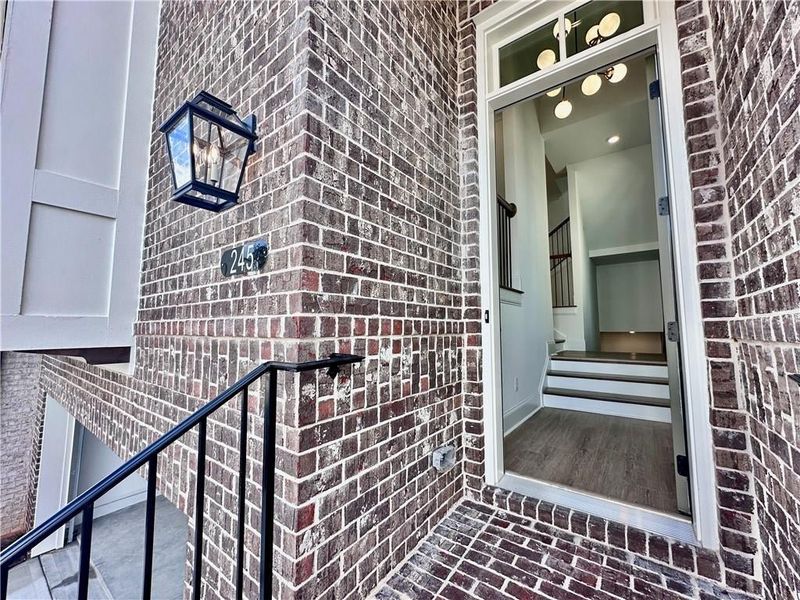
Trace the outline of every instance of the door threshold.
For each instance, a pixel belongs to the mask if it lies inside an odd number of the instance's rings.
[[[636,528],[696,546],[701,545],[696,535],[691,518],[683,515],[667,513],[653,509],[577,490],[561,485],[506,472],[495,486],[523,495]]]

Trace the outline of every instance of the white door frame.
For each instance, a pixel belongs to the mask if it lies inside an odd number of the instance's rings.
[[[519,36],[522,30],[532,30],[553,20],[565,7],[579,5],[584,2],[539,2],[500,2],[478,14],[475,19],[477,52],[476,61],[479,168],[481,284],[482,306],[489,311],[489,323],[484,322],[482,333],[484,386],[485,482],[575,508],[606,518],[712,549],[719,546],[712,435],[709,416],[709,396],[699,288],[695,274],[696,256],[696,239],[686,150],[680,61],[676,21],[673,4],[644,0],[645,24],[602,44],[596,51],[587,51],[557,63],[546,71],[532,74],[498,90],[490,91],[491,82],[497,79],[497,47]],[[503,464],[502,405],[500,366],[500,342],[497,249],[493,239],[496,214],[494,164],[494,111],[558,86],[569,80],[648,48],[656,48],[659,54],[667,172],[673,217],[674,256],[676,277],[676,301],[681,319],[679,324],[682,343],[685,390],[687,440],[693,515],[691,519],[651,511],[640,507],[566,489],[560,486],[504,473]]]
[[[69,497],[72,466],[75,419],[64,407],[48,394],[46,398],[37,486],[36,503],[34,515],[34,526],[40,525],[68,503]],[[36,556],[63,547],[65,542],[66,525],[60,527],[31,550],[31,555]]]

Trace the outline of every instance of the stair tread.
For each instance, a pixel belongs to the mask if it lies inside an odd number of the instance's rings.
[[[558,371],[548,370],[547,375],[550,376],[604,380],[626,382],[655,384],[668,385],[669,379],[665,377],[658,377],[614,374],[581,372],[577,371]]]
[[[543,390],[543,394],[575,397],[587,399],[622,403],[633,404],[640,404],[661,407],[669,407],[670,403],[669,399],[664,399],[640,396],[580,390],[547,387]]]

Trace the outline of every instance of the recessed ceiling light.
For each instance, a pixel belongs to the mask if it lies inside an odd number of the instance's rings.
[[[561,92],[561,87],[548,91],[547,93],[546,93],[548,97],[554,97],[558,96]]]
[[[620,136],[618,135],[613,135],[607,139],[607,142],[610,144],[615,144],[620,141]]]

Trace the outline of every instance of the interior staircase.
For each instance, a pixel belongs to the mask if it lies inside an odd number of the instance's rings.
[[[653,359],[643,360],[613,356],[605,357],[577,356],[561,353],[551,355],[550,363],[543,392],[543,406],[670,423],[670,403],[667,365],[665,360]]]

